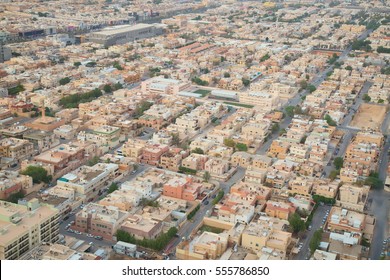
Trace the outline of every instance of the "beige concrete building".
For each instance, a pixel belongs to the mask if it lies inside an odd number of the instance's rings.
[[[121,230],[123,230],[127,232],[131,235],[138,239],[154,239],[158,237],[162,232],[163,226],[162,222],[155,220],[151,217],[150,218],[139,215],[129,215],[126,219],[121,226]]]
[[[3,201],[0,201],[0,259],[7,259],[12,260],[16,259],[33,248],[37,246],[42,242],[55,242],[58,240],[59,230],[59,214],[57,210],[50,206],[40,205],[37,199],[34,199],[29,201],[24,201],[23,205],[15,204]]]
[[[15,138],[7,138],[0,140],[0,157],[5,157],[12,158],[16,160],[20,160],[28,157],[33,155],[34,151],[33,148],[33,144],[31,143],[27,140],[23,140]]]
[[[191,86],[191,83],[187,82],[183,82],[178,80],[171,79],[167,79],[160,77],[156,77],[149,79],[141,83],[141,88],[142,92],[146,93],[159,94],[178,94],[179,92],[184,90]]]
[[[0,199],[3,200],[8,199],[11,194],[16,193],[20,191],[25,192],[25,191],[33,186],[33,181],[31,177],[29,176],[19,174],[19,172],[14,171],[0,170]]]
[[[88,202],[99,196],[99,191],[108,186],[108,184],[114,180],[119,174],[119,166],[116,164],[99,163],[93,166],[83,166],[63,176],[57,180],[57,186],[71,188],[75,190],[77,195],[82,197],[84,202]]]
[[[368,199],[368,195],[370,188],[369,186],[361,186],[363,187],[347,184],[343,184],[339,189],[339,197],[335,204],[338,206],[347,209],[360,212],[363,212]]]
[[[128,212],[120,210],[116,207],[112,206],[107,206],[91,203],[84,207],[81,211],[76,214],[75,223],[72,228],[81,232],[90,233],[94,235],[101,236],[107,240],[112,240],[112,238],[116,233],[123,221],[129,216]]]
[[[214,260],[219,258],[226,251],[228,243],[228,239],[225,235],[208,232],[204,231],[201,235],[197,236],[191,241],[184,241],[179,244],[176,249],[176,255],[178,259],[185,260],[205,260],[209,259]]]
[[[288,222],[277,218],[265,217],[261,216],[257,221],[253,221],[247,225],[242,235],[242,246],[245,248],[250,249],[257,253],[261,251],[264,247],[278,250],[283,252],[285,257],[288,248],[292,240],[292,234],[288,232],[282,231],[288,226]]]

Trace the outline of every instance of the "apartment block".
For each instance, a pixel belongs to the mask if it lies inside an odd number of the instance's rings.
[[[24,192],[25,189],[31,188],[33,184],[32,177],[24,175],[19,174],[19,172],[14,171],[0,170],[0,199],[2,200],[6,200],[12,194],[16,193],[20,191]]]
[[[138,239],[154,239],[158,237],[162,233],[163,227],[162,222],[154,220],[153,218],[149,218],[139,215],[129,215],[122,224],[120,229],[127,232],[131,235]]]
[[[369,186],[357,186],[349,184],[343,184],[339,189],[339,196],[337,201],[336,202],[336,206],[342,207],[342,208],[350,210],[359,212],[363,212],[365,208],[368,199],[368,195],[370,188]]]
[[[282,251],[284,256],[286,256],[287,249],[292,241],[292,234],[288,232],[284,231],[288,226],[288,222],[284,220],[276,218],[268,217],[261,216],[257,221],[253,221],[248,224],[242,234],[242,246],[253,251],[257,253],[261,251],[264,248],[276,249],[277,250]]]
[[[160,162],[161,156],[165,153],[169,151],[169,146],[165,145],[157,144],[150,144],[152,145],[147,145],[142,151],[142,156],[141,154],[140,162],[156,166],[158,166]]]
[[[179,244],[176,249],[176,255],[178,259],[185,260],[206,260],[208,259],[215,260],[222,256],[222,254],[227,250],[228,240],[227,236],[210,232],[204,231],[201,235],[197,236],[191,241],[184,241]]]
[[[138,162],[140,161],[142,153],[147,144],[146,141],[142,140],[134,139],[130,139],[123,145],[122,150],[122,154],[127,157],[131,158],[133,161]]]
[[[179,80],[171,79],[167,79],[159,77],[155,77],[150,79],[149,79],[141,83],[141,89],[143,93],[160,94],[164,94],[177,95],[180,91],[184,91],[185,90],[191,86],[191,83],[187,82],[183,82]]]
[[[270,200],[266,202],[266,206],[265,213],[270,217],[272,217],[281,219],[288,220],[289,216],[296,212],[296,207],[291,203],[283,202],[279,202]]]
[[[38,200],[34,199],[29,201],[23,201],[21,205],[2,201],[0,201],[0,259],[15,260],[33,248],[39,246],[43,242],[55,243],[58,239],[59,231],[59,215],[58,210],[46,205],[40,205]]]
[[[105,125],[95,129],[87,131],[82,131],[78,134],[77,139],[81,141],[87,141],[95,143],[100,147],[105,147],[112,148],[118,145],[119,144],[120,136],[120,130],[119,128],[107,125]]]
[[[15,138],[6,138],[1,140],[0,141],[0,156],[3,157],[12,158],[19,161],[19,160],[32,156],[34,152],[33,146],[32,142],[31,144],[28,140],[23,140]]]
[[[197,198],[199,194],[200,189],[200,185],[196,183],[194,183],[192,178],[188,176],[186,177],[178,177],[170,179],[169,181],[164,184],[163,189],[163,195],[175,198],[182,199],[190,201],[195,201]]]
[[[79,196],[83,197],[84,202],[88,202],[99,196],[102,190],[119,175],[119,165],[110,163],[109,164],[103,163],[99,163],[92,166],[83,166],[69,173],[64,175],[57,180],[57,186],[64,187],[73,188]]]
[[[209,156],[193,153],[187,157],[182,160],[182,166],[186,168],[189,168],[195,170],[204,170],[205,166],[206,161],[207,163],[208,157]]]
[[[107,240],[111,240],[116,233],[120,226],[125,220],[129,215],[129,213],[125,211],[120,210],[116,207],[112,206],[106,206],[93,203],[88,203],[82,210],[76,214],[75,223],[72,227],[76,230],[87,233],[100,236]]]
[[[207,171],[212,175],[222,175],[228,172],[229,170],[229,164],[230,166],[229,161],[216,158],[210,158],[205,164],[205,171]]]

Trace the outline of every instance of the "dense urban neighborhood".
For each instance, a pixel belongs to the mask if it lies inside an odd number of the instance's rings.
[[[0,259],[17,260],[384,260],[390,260],[390,112],[390,1],[347,0],[221,1],[136,0],[26,1],[0,1]]]

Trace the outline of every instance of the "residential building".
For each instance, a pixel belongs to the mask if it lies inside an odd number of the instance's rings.
[[[156,36],[162,34],[162,29],[158,25],[144,24],[138,24],[134,25],[122,25],[104,28],[103,30],[89,33],[86,39],[88,41],[104,45],[106,47],[130,42],[142,39]]]
[[[215,260],[222,256],[222,254],[226,251],[228,243],[228,239],[225,235],[204,231],[201,235],[197,236],[191,241],[183,241],[177,246],[176,251],[176,255],[178,259],[185,260],[205,260],[210,259]]]
[[[272,217],[286,220],[296,211],[296,207],[291,203],[283,202],[278,202],[270,200],[266,202],[266,206],[265,213],[270,217]]]
[[[92,234],[96,236],[101,236],[107,240],[111,240],[121,225],[129,215],[129,213],[125,211],[120,210],[116,207],[112,206],[106,206],[93,203],[88,203],[82,210],[76,214],[75,223],[72,228],[79,231]]]
[[[163,189],[163,195],[175,198],[182,199],[190,201],[195,201],[197,198],[199,194],[200,189],[200,185],[196,183],[194,183],[192,177],[188,176],[184,177],[179,177],[173,178],[168,181],[164,184]]]
[[[164,94],[177,95],[180,91],[184,91],[185,90],[191,86],[191,83],[187,82],[183,82],[179,80],[171,79],[167,79],[160,77],[156,77],[149,79],[141,83],[141,88],[142,92],[146,93],[159,94]]]
[[[25,192],[25,190],[31,188],[33,184],[33,179],[29,176],[19,174],[19,172],[14,171],[0,170],[0,199],[2,200],[6,200],[12,194],[20,192],[20,191]]]
[[[120,229],[128,233],[136,238],[141,240],[146,239],[156,239],[162,232],[163,226],[162,222],[154,220],[153,218],[147,218],[143,216],[139,215],[129,215],[122,224]]]
[[[357,186],[349,184],[343,184],[339,189],[339,197],[337,201],[336,202],[336,206],[343,207],[341,208],[352,210],[352,211],[363,212],[365,208],[368,199],[368,195],[370,188],[369,186]]]
[[[187,157],[182,160],[182,166],[193,170],[204,170],[205,166],[206,161],[207,163],[208,157],[209,156],[195,153],[192,153]]]
[[[156,166],[158,166],[160,162],[161,156],[165,153],[169,151],[169,146],[165,145],[157,144],[148,144],[142,151],[142,153],[140,158],[140,162]]]
[[[119,166],[116,164],[108,163],[98,163],[93,166],[83,166],[69,173],[64,175],[57,180],[57,185],[61,187],[66,187],[74,189],[78,195],[83,197],[84,202],[88,202],[99,196],[104,188],[111,182],[119,175]]]
[[[59,215],[58,210],[46,205],[40,205],[38,200],[34,199],[29,201],[23,201],[20,205],[4,201],[0,201],[0,259],[14,260],[16,259],[33,248],[38,246],[43,242],[55,243],[59,237]]]
[[[15,138],[7,138],[0,140],[0,155],[1,157],[5,157],[12,158],[19,161],[25,158],[32,156],[34,152],[33,146],[32,142],[31,144],[28,140],[23,140]]]
[[[287,227],[289,223],[284,220],[270,217],[260,216],[259,219],[248,224],[242,234],[242,246],[255,252],[260,252],[264,248],[276,249],[283,252],[285,258],[287,250],[292,240],[292,234],[288,232],[284,231]]]

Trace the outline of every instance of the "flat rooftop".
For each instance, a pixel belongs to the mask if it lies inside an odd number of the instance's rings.
[[[125,32],[129,32],[138,30],[152,27],[154,25],[139,23],[141,24],[131,25],[124,25],[113,27],[106,28],[100,31],[94,32],[93,33],[93,34],[109,36],[111,35],[115,35],[119,33]]]

